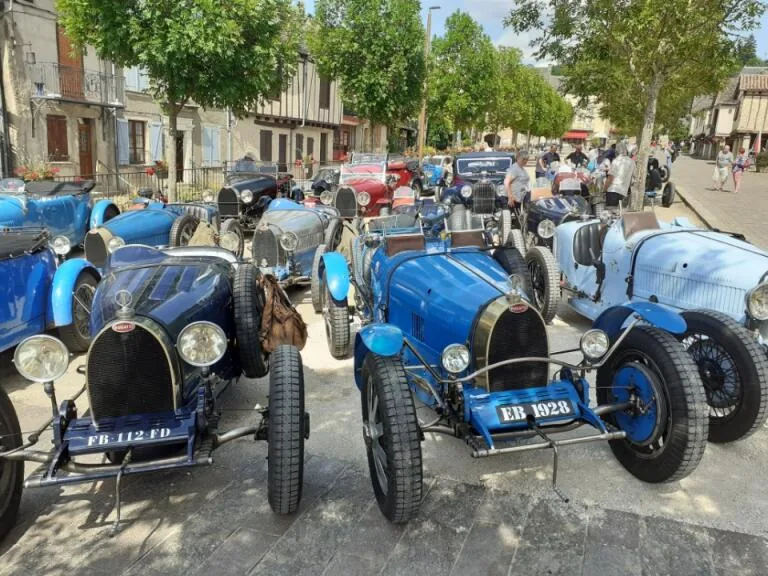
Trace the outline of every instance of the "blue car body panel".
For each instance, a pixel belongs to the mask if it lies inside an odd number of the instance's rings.
[[[48,302],[48,319],[56,327],[72,324],[72,295],[79,276],[85,271],[89,273],[97,280],[101,277],[94,266],[85,259],[78,258],[68,260],[60,265],[53,278],[51,288],[51,296]]]
[[[625,303],[624,305],[611,307],[602,312],[594,322],[593,328],[604,330],[611,338],[615,338],[631,315],[637,315],[648,323],[661,328],[673,334],[681,335],[685,333],[687,325],[683,317],[678,313],[663,306],[649,302],[635,301]]]
[[[339,253],[332,252],[323,254],[319,275],[320,278],[325,278],[325,282],[333,298],[338,301],[346,301],[350,285],[350,280],[348,266],[345,258]]]

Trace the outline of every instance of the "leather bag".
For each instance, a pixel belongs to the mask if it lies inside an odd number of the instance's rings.
[[[304,348],[307,338],[307,326],[274,276],[267,274],[262,274],[259,281],[264,292],[265,304],[262,314],[260,335],[259,335],[263,351],[267,353],[274,352],[280,344],[287,344],[295,346],[300,350]]]

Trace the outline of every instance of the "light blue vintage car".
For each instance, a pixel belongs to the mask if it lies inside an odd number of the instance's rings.
[[[678,218],[671,223],[660,223],[653,212],[628,212],[615,216],[568,222],[556,227],[554,249],[562,275],[561,285],[568,304],[581,315],[594,320],[612,306],[628,303],[650,302],[681,312],[689,327],[681,339],[699,367],[710,407],[710,440],[723,442],[730,441],[753,432],[764,423],[768,414],[768,366],[765,351],[757,342],[768,343],[768,254],[733,234],[697,229],[685,219]]]

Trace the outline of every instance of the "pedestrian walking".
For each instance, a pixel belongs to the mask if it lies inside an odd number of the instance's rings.
[[[734,160],[732,168],[732,176],[734,184],[734,193],[738,193],[740,188],[741,181],[743,174],[749,167],[749,158],[745,150],[742,146],[739,150],[739,154]]]
[[[665,146],[664,150],[667,169],[671,175],[671,171],[674,155],[674,149],[671,140],[668,140]]]
[[[516,160],[507,171],[504,183],[504,187],[508,198],[508,204],[510,208],[515,208],[520,206],[526,193],[529,188],[530,177],[525,167],[526,166],[529,154],[527,150],[523,149],[517,153]]]
[[[729,145],[725,145],[717,157],[715,167],[713,174],[713,179],[715,183],[715,189],[718,191],[723,191],[723,187],[731,170],[734,158],[732,152],[731,154]]]

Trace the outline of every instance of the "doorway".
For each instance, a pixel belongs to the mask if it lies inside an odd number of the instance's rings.
[[[84,178],[93,176],[94,172],[93,159],[92,124],[92,120],[88,118],[80,118],[78,121],[78,143],[80,176]]]
[[[65,98],[83,99],[84,95],[84,79],[83,58],[82,54],[76,51],[61,26],[57,24],[57,41],[59,86],[60,92]]]
[[[184,132],[177,132],[175,145],[176,151],[175,155],[176,169],[176,181],[179,182],[183,181],[184,159]]]

